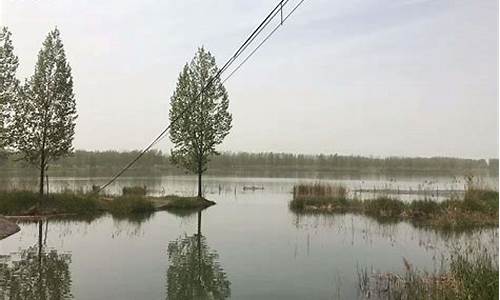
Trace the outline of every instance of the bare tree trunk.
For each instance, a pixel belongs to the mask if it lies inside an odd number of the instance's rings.
[[[198,198],[201,198],[202,196],[202,174],[200,170],[198,173]]]
[[[43,150],[41,154],[40,165],[40,176],[39,195],[38,206],[38,210],[41,211],[42,207],[42,199],[44,195],[44,183],[46,167],[45,168],[46,165],[45,154]]]
[[[198,161],[198,193],[197,197],[200,198],[202,197],[202,172],[201,157]]]
[[[39,190],[40,198],[43,196],[44,192],[44,188],[45,170],[45,158],[43,154],[42,154],[40,166],[40,181]]]

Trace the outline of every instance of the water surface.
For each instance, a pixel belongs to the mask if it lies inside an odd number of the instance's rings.
[[[381,224],[372,219],[351,214],[330,216],[318,215],[297,215],[288,209],[293,184],[308,179],[264,178],[207,178],[204,188],[207,198],[218,203],[198,214],[174,214],[167,212],[158,212],[152,215],[121,219],[116,219],[108,215],[92,220],[50,220],[39,223],[23,223],[20,232],[0,242],[1,268],[1,290],[36,295],[50,292],[64,299],[183,299],[195,295],[202,297],[244,299],[359,299],[357,275],[360,269],[366,267],[381,271],[402,272],[404,268],[402,258],[406,259],[416,267],[430,271],[439,270],[449,251],[467,244],[478,243],[496,251],[498,243],[498,229],[476,231],[472,233],[444,233],[418,229],[407,223]],[[197,184],[192,177],[162,177],[158,178],[124,178],[111,187],[109,193],[117,193],[123,185],[147,185],[151,194],[195,194]],[[51,181],[54,189],[85,189],[94,184],[101,184],[105,178],[56,178]],[[385,186],[393,181],[375,180],[363,180],[367,186]],[[397,180],[400,185],[416,187],[425,180]],[[339,180],[351,187],[364,184],[359,180]],[[451,179],[439,179],[437,184],[454,184]],[[265,190],[243,190],[245,186],[263,187]]]

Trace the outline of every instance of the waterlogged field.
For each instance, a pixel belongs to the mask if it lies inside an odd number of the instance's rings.
[[[347,214],[321,215],[296,213],[289,209],[294,183],[319,182],[313,179],[261,178],[211,178],[205,180],[205,197],[218,203],[200,213],[180,213],[158,212],[151,215],[124,216],[119,218],[105,215],[95,219],[55,219],[22,223],[20,232],[0,242],[0,293],[29,295],[30,299],[42,298],[42,294],[65,299],[189,299],[188,291],[195,290],[202,298],[267,299],[362,299],[371,295],[359,287],[365,273],[385,273],[404,274],[408,266],[432,273],[448,268],[450,253],[472,249],[484,250],[496,256],[498,252],[498,228],[461,232],[449,232],[418,228],[406,222],[381,223],[374,219],[360,215]],[[345,178],[326,182],[340,182],[360,194],[387,192],[399,190],[401,198],[414,199],[428,197],[431,190],[450,190],[460,193],[465,184],[461,178],[405,179],[381,178],[352,179]],[[122,186],[145,185],[151,195],[193,195],[196,191],[196,181],[189,177],[123,178],[109,189],[108,193],[120,193]],[[93,184],[102,184],[106,178],[50,178],[50,190],[54,192],[65,190],[89,190]],[[28,188],[34,183],[30,179],[12,179],[0,181],[2,188]],[[498,178],[483,179],[484,185],[497,189]],[[410,190],[423,192],[402,193]],[[435,199],[446,198],[442,194]]]

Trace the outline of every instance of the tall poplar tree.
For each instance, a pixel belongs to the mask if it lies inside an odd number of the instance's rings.
[[[202,197],[202,175],[207,169],[207,165],[211,155],[216,155],[215,146],[222,143],[231,128],[232,117],[228,110],[229,104],[228,95],[220,79],[216,78],[202,93],[202,90],[216,74],[218,70],[214,57],[201,46],[190,64],[186,64],[179,76],[175,92],[171,98],[170,119],[171,123],[170,138],[174,146],[171,152],[171,158],[174,163],[198,175],[198,197]]]
[[[11,38],[11,34],[7,27],[3,27],[0,31],[0,150],[9,145],[7,129],[11,115],[11,106],[16,100],[18,93],[19,81],[16,77],[17,68],[19,64],[17,56],[14,55],[14,49]]]
[[[13,138],[13,147],[22,155],[25,160],[39,168],[40,174],[39,190],[40,195],[44,195],[44,178],[50,162],[67,155],[73,151],[72,143],[77,115],[75,99],[73,91],[73,81],[71,73],[71,68],[66,59],[65,53],[58,28],[48,34],[39,52],[34,74],[26,82],[21,90],[19,100],[13,105],[14,117],[10,132]]]

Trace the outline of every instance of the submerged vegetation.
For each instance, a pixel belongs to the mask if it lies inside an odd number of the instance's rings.
[[[404,258],[405,274],[401,275],[392,273],[370,273],[365,269],[358,273],[359,289],[365,298],[374,299],[462,299],[498,299],[499,295],[498,266],[498,258],[484,249],[470,249],[463,251],[454,251],[449,260],[449,266],[446,271],[442,271],[436,274],[431,274],[417,270]]]
[[[429,200],[417,200],[409,202],[386,196],[381,196],[374,199],[364,200],[348,197],[347,189],[340,185],[324,185],[320,184],[306,185],[302,184],[294,187],[293,194],[293,199],[290,203],[290,207],[293,211],[305,213],[361,213],[375,218],[382,221],[392,221],[407,220],[416,225],[445,229],[464,229],[485,226],[498,226],[498,214],[499,196],[497,191],[482,189],[470,184],[465,193],[463,199],[451,199],[441,202]]]

